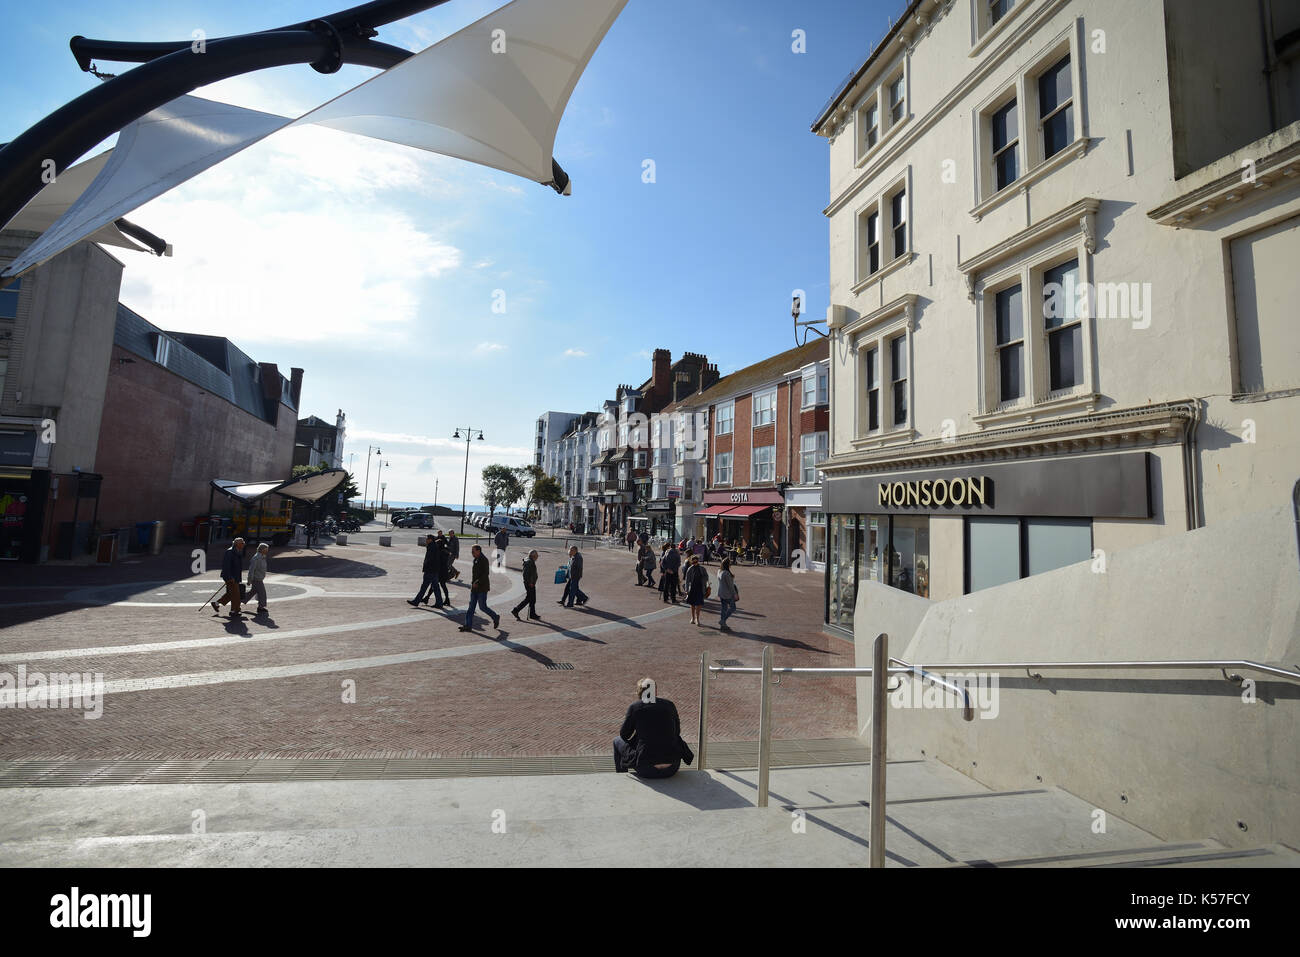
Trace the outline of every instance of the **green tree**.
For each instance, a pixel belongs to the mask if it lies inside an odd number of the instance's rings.
[[[488,507],[490,519],[498,507],[507,509],[522,499],[525,494],[524,486],[520,481],[515,469],[504,465],[494,464],[484,468],[482,472],[483,485],[482,490],[483,502]]]
[[[564,497],[560,483],[556,478],[545,475],[533,485],[531,491],[533,504],[542,505],[563,503]]]
[[[547,477],[543,469],[535,464],[531,464],[514,468],[515,474],[525,491],[525,515],[531,514],[531,510],[535,500],[535,493],[538,482]]]

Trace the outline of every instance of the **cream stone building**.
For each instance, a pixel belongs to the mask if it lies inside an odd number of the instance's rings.
[[[829,143],[831,454],[826,463],[827,627],[851,629],[859,581],[876,581],[940,601],[1083,561],[1104,566],[1110,553],[1292,501],[1300,471],[1300,19],[1298,3],[1226,4],[1210,0],[915,0],[812,125]]]

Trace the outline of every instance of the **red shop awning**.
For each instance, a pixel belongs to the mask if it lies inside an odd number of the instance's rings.
[[[731,510],[732,506],[728,505],[711,505],[695,513],[696,516],[716,516]]]
[[[742,520],[771,509],[772,505],[743,505],[734,507],[727,511],[725,518],[732,519]]]

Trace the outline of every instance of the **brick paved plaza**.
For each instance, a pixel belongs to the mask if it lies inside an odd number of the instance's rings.
[[[190,551],[180,548],[119,565],[14,567],[0,593],[0,672],[104,674],[103,716],[90,720],[74,709],[0,709],[0,759],[39,757],[118,758],[452,756],[600,754],[607,751],[640,676],[649,675],[680,710],[685,737],[693,742],[698,715],[699,655],[758,665],[764,645],[772,645],[777,665],[844,666],[854,663],[851,644],[820,632],[823,577],[776,568],[738,568],[742,602],[729,635],[717,631],[717,601],[706,603],[702,629],[690,625],[687,606],[665,606],[653,589],[635,587],[632,555],[623,550],[584,548],[589,606],[567,610],[555,604],[562,587],[550,583],[564,555],[562,539],[512,540],[504,574],[493,573],[490,607],[502,616],[500,633],[479,617],[475,635],[458,632],[468,600],[468,584],[451,583],[455,617],[404,603],[419,587],[422,554],[415,532],[395,531],[392,547],[380,547],[377,533],[367,531],[345,546],[276,549],[270,564],[270,615],[231,623],[200,604],[219,584],[216,573],[190,574]],[[774,693],[775,738],[849,738],[856,734],[852,678],[786,680]],[[711,740],[742,741],[758,737],[758,680],[747,675],[715,679],[711,696]],[[540,550],[539,622],[515,623],[508,610],[522,597],[521,562],[531,546]],[[344,703],[344,682],[355,681],[355,703]],[[469,541],[457,565],[468,582]],[[209,550],[208,569],[219,568],[221,547]],[[717,564],[708,567],[716,589]]]

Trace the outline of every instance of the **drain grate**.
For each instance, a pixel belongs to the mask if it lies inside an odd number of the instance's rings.
[[[574,664],[561,662],[551,662],[545,665],[547,670],[560,671],[574,671]]]

